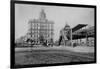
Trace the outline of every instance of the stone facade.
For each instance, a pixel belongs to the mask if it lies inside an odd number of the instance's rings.
[[[38,19],[34,19],[29,21],[29,26],[30,26],[29,30],[27,34],[29,37],[30,38],[35,41],[36,44],[39,44],[40,43],[40,39],[42,39],[47,42],[49,42],[52,38],[53,40],[53,33],[54,35],[53,30],[54,32],[53,28],[54,22],[53,21],[49,21],[46,17],[46,14],[43,8],[40,13],[40,17]]]

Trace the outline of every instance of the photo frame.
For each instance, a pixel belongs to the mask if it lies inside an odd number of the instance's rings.
[[[13,68],[22,68],[35,67],[52,66],[67,65],[86,64],[96,63],[96,6],[94,5],[88,5],[74,4],[56,3],[44,2],[26,1],[16,1],[11,0],[10,2],[11,20],[11,29],[10,27],[11,33],[11,37],[10,35],[11,41],[10,41],[11,46],[10,53],[11,51],[10,63],[11,61],[10,67]]]

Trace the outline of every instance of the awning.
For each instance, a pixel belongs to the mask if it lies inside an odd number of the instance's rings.
[[[73,28],[72,27],[72,32],[74,32],[82,28],[83,27],[87,26],[87,24],[78,24],[78,25]]]

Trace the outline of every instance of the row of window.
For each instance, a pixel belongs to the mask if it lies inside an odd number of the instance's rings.
[[[39,39],[40,35],[35,35],[31,37],[35,38],[33,39]],[[50,37],[54,37],[50,35],[45,35],[44,37],[45,39]]]
[[[47,27],[53,27],[53,24],[32,24],[32,27],[42,27],[40,26]]]
[[[52,27],[48,26],[50,27],[46,26],[40,26],[42,27],[38,26],[35,26],[31,28],[34,29],[53,29],[53,27]]]
[[[55,29],[51,28],[52,29],[48,28],[31,28],[28,30],[41,30],[39,31],[43,30],[48,31],[53,31]]]

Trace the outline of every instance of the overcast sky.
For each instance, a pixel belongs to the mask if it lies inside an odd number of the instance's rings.
[[[54,40],[57,40],[59,37],[59,31],[64,27],[67,22],[68,26],[69,24],[72,29],[74,27],[78,24],[89,24],[90,26],[94,26],[94,9],[92,8],[87,8],[71,7],[67,7],[67,6],[65,7],[53,6],[37,5],[21,4],[15,4],[15,39],[20,38],[20,37],[25,35],[27,32],[29,27],[28,22],[30,19],[38,19],[39,17],[40,12],[42,8],[44,8],[46,15],[47,19],[54,22]]]

